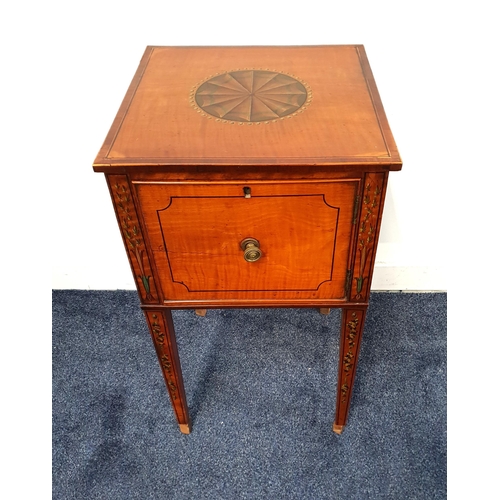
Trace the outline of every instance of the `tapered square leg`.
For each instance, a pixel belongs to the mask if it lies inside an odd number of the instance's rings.
[[[335,421],[333,427],[333,431],[338,434],[342,432],[347,420],[352,391],[360,348],[362,335],[366,313],[366,307],[343,308],[342,314],[339,358],[338,383]]]
[[[189,434],[191,430],[191,426],[185,393],[180,363],[178,353],[172,316],[170,310],[165,309],[163,310],[148,310],[144,311],[147,319],[151,335],[168,391],[173,409],[182,433]]]

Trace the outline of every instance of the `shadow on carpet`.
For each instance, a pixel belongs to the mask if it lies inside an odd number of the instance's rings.
[[[204,318],[191,311],[173,311],[193,431],[188,437],[179,432],[135,291],[53,291],[53,498],[58,500],[89,499],[225,499],[287,499],[406,499],[446,499],[446,293],[373,293],[367,317],[348,424],[340,437],[331,431],[335,407],[340,309],[324,317],[315,309],[266,309],[210,310]]]

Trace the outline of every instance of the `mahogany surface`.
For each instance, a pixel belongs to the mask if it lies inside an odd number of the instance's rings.
[[[402,164],[362,45],[289,47],[148,47],[107,137],[95,161],[93,170],[105,173],[121,233],[180,430],[187,433],[191,430],[170,309],[193,308],[201,315],[209,307],[316,307],[326,314],[332,306],[343,308],[335,430],[339,434],[346,424],[369,295],[389,170],[401,170]]]

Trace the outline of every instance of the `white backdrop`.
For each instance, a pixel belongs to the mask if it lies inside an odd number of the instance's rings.
[[[442,134],[443,88],[439,77],[448,66],[443,48],[437,46],[441,38],[438,16],[433,20],[396,2],[346,3],[342,6],[314,1],[295,6],[255,0],[245,8],[237,8],[235,2],[170,4],[145,0],[132,8],[104,3],[72,11],[45,54],[54,73],[52,81],[56,88],[51,103],[55,108],[57,121],[47,122],[45,131],[51,151],[39,166],[52,174],[52,199],[53,205],[51,243],[52,252],[53,288],[104,289],[133,288],[133,282],[111,207],[103,176],[92,172],[91,165],[112,122],[146,45],[344,44],[360,43],[365,45],[386,112],[404,163],[402,171],[391,174],[373,285],[374,289],[397,290],[445,290],[444,255],[445,244],[440,214],[444,205],[442,191],[449,173],[450,156],[437,139]]]
[[[402,171],[391,175],[372,288],[383,290],[446,290],[447,284],[444,269],[459,243],[448,235],[448,227],[459,219],[467,219],[470,194],[453,190],[453,183],[467,165],[467,152],[481,153],[482,144],[471,147],[473,140],[493,145],[497,140],[492,128],[478,132],[479,120],[464,119],[465,113],[477,111],[477,105],[496,84],[488,26],[474,33],[485,41],[474,51],[464,26],[469,14],[466,9],[450,11],[445,3],[427,1],[411,4],[391,0],[336,3],[311,0],[299,4],[256,0],[244,5],[233,1],[176,3],[147,0],[137,3],[100,1],[80,3],[39,3],[16,13],[20,28],[12,31],[8,44],[3,44],[4,100],[11,112],[2,137],[10,153],[3,167],[4,189],[21,195],[17,206],[7,205],[9,210],[22,211],[30,227],[16,225],[17,238],[28,238],[15,249],[26,264],[45,251],[42,269],[52,268],[52,288],[102,289],[133,288],[132,279],[102,175],[93,173],[91,166],[133,76],[146,45],[344,44],[361,43],[365,46],[404,165]],[[53,207],[49,214],[36,199],[40,196]],[[453,203],[446,200],[450,193],[456,193]],[[471,93],[472,101],[465,100],[464,92]],[[467,227],[469,235],[477,221]],[[491,187],[486,175],[484,188]],[[7,16],[4,24],[15,21]]]

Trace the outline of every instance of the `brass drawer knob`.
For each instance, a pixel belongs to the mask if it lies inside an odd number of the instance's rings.
[[[239,244],[244,252],[244,259],[248,262],[254,262],[260,259],[262,255],[262,252],[259,247],[261,247],[257,239],[251,238],[246,238]]]

